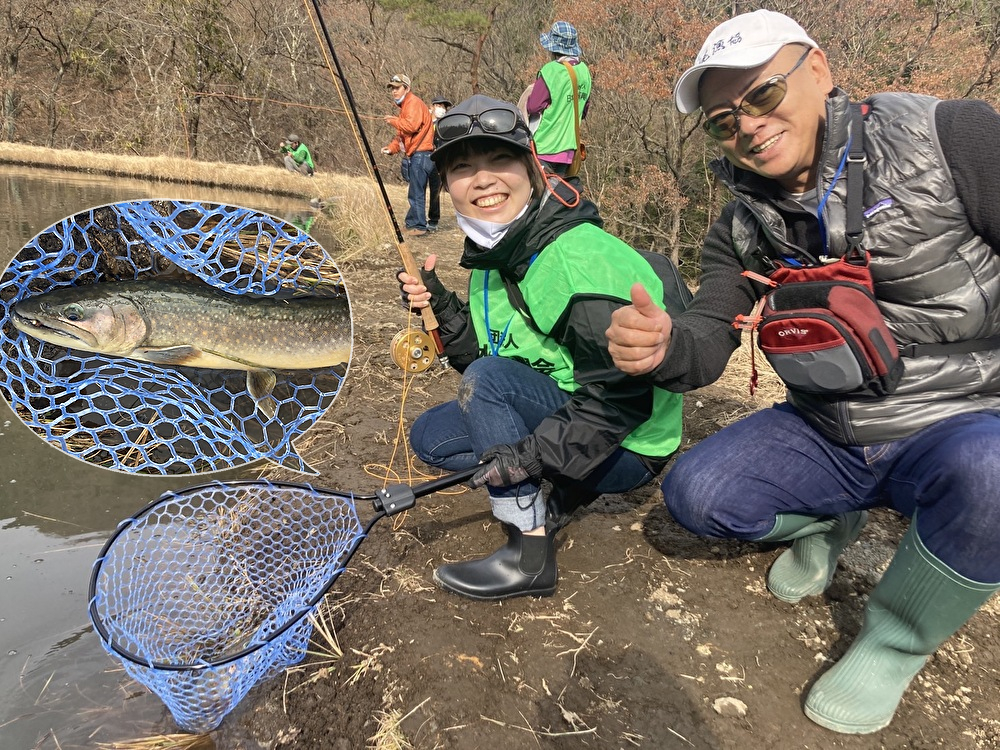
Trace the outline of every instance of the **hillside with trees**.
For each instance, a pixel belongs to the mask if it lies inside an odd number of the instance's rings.
[[[476,92],[516,101],[546,58],[537,37],[555,19],[567,19],[578,27],[585,58],[594,73],[595,91],[583,133],[588,155],[584,177],[611,230],[633,244],[659,250],[696,265],[702,235],[725,199],[706,167],[717,151],[701,132],[698,116],[680,116],[673,107],[671,85],[692,59],[707,31],[727,16],[765,6],[794,15],[828,52],[837,83],[857,97],[883,90],[907,90],[1000,103],[1000,8],[994,0],[783,0],[771,3],[698,0],[581,0],[536,3],[528,0],[327,0],[278,3],[274,0],[166,0],[162,2],[20,0],[5,3],[0,29],[0,140],[66,149],[142,155],[166,155],[239,164],[276,164],[278,144],[289,132],[297,132],[313,150],[319,170],[365,173],[362,151],[348,115],[345,82],[349,86],[375,154],[393,134],[382,118],[394,110],[383,85],[393,73],[406,72],[422,99],[445,93],[456,102]],[[395,179],[397,163],[382,156],[387,179]],[[324,38],[324,27],[337,54],[332,60]],[[337,60],[346,80],[337,78]]]

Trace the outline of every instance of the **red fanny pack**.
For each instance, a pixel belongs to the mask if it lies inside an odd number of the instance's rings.
[[[903,372],[898,347],[887,327],[874,297],[867,252],[860,250],[833,263],[813,268],[779,268],[768,278],[746,271],[744,275],[775,288],[764,296],[750,316],[737,316],[734,327],[758,331],[758,344],[778,376],[790,389],[819,394],[867,394],[881,397],[895,391]],[[755,366],[750,390],[757,384]]]

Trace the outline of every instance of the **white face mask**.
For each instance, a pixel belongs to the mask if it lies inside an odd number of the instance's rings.
[[[435,119],[439,119],[446,114],[446,109],[442,106],[434,106],[433,108],[432,115]]]
[[[481,247],[492,249],[503,239],[511,225],[525,214],[531,203],[530,198],[517,216],[509,222],[503,223],[492,222],[468,217],[456,211],[456,220],[459,227],[472,241]]]

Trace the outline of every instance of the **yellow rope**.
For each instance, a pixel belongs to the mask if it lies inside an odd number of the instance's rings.
[[[273,98],[251,97],[221,92],[207,92],[197,91],[192,94],[208,98],[224,98],[241,101],[256,102],[317,111],[328,112],[334,114],[351,114],[345,109],[337,109],[318,105],[287,101]],[[362,115],[357,116],[367,120],[383,120],[383,116],[373,115]]]

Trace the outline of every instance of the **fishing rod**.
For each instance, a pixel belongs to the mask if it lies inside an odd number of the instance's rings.
[[[394,213],[374,155],[364,130],[354,97],[337,55],[319,6],[319,0],[310,0],[321,30],[326,46],[336,70],[335,75],[339,80],[362,145],[362,149],[380,191],[383,203],[396,235],[397,247],[406,273],[417,278],[421,278],[420,269],[412,254],[404,247],[405,241]],[[436,318],[428,305],[420,310],[423,326],[432,339],[434,351],[430,350],[419,331],[401,331],[393,340],[390,353],[397,365],[413,372],[418,372],[430,367],[434,353],[444,366],[448,365]]]

